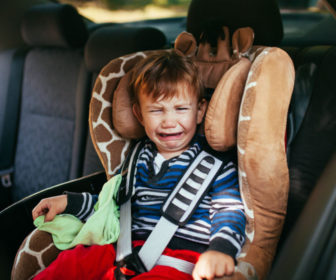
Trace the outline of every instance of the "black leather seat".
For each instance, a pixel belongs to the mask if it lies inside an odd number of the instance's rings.
[[[305,48],[297,51],[293,57],[296,68],[296,79],[290,112],[290,116],[293,116],[292,126],[294,127],[293,136],[289,138],[288,162],[290,173],[290,187],[287,216],[284,231],[286,237],[294,225],[325,167],[336,150],[336,86],[334,80],[334,68],[336,64],[336,47],[330,46],[315,46]]]
[[[336,46],[313,46],[290,51],[296,67],[296,80],[289,117],[293,129],[289,138],[288,160],[290,175],[290,186],[287,215],[277,257],[268,279],[334,279],[336,274],[335,265],[335,220],[336,190],[335,186],[336,148],[336,91],[334,70],[336,63]]]

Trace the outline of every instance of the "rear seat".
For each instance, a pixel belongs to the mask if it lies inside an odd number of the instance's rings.
[[[22,25],[22,35],[26,44],[31,47],[26,56],[23,73],[20,116],[14,166],[12,194],[14,201],[44,188],[79,176],[77,167],[72,164],[72,157],[81,153],[84,148],[80,138],[83,128],[78,125],[78,120],[84,112],[80,111],[81,107],[88,99],[89,91],[78,91],[86,87],[89,77],[84,65],[82,49],[88,37],[88,32],[82,19],[75,9],[69,5],[50,4],[36,6],[29,10],[24,17]]]
[[[86,74],[81,50],[89,35],[83,20],[74,8],[69,5],[46,4],[35,6],[24,15],[21,28],[23,37],[28,49],[26,56],[22,56],[21,76],[19,71],[14,72],[14,77],[8,77],[7,84],[13,81],[19,83],[22,79],[22,85],[15,90],[21,102],[20,106],[8,115],[2,116],[0,122],[7,124],[14,118],[18,116],[19,124],[15,122],[9,125],[9,130],[15,133],[9,134],[0,127],[0,135],[5,135],[7,141],[1,141],[0,151],[6,151],[11,143],[15,143],[12,155],[6,155],[6,162],[4,162],[5,155],[3,153],[1,171],[7,170],[11,172],[12,182],[11,194],[14,201],[33,192],[75,176],[74,171],[70,172],[71,154],[78,150],[83,149],[79,144],[74,142],[75,136],[80,133],[77,129],[74,133],[76,110],[76,101],[75,94],[79,75]],[[14,95],[10,89],[3,87],[0,96],[6,96],[7,92],[6,108],[13,99]],[[3,69],[3,73],[9,73],[15,62],[11,60],[11,64],[7,70]],[[1,199],[1,207],[11,202]],[[60,134],[56,128],[62,127]],[[5,56],[9,57],[5,52]]]
[[[125,54],[143,50],[165,48],[166,39],[162,32],[156,29],[148,27],[119,27],[109,26],[96,29],[92,34],[85,49],[85,62],[84,58],[84,45],[88,37],[88,32],[82,19],[74,8],[69,5],[49,4],[34,6],[25,16],[22,25],[22,33],[29,50],[24,60],[23,79],[21,93],[21,104],[17,140],[13,137],[12,141],[16,142],[16,152],[13,161],[13,174],[12,199],[16,201],[28,195],[54,185],[89,174],[102,169],[100,162],[93,148],[88,130],[88,108],[93,82],[103,66],[112,59]],[[4,122],[2,117],[0,123]]]
[[[0,209],[5,208],[10,200],[10,190],[7,186],[9,177],[8,176],[9,170],[12,165],[11,163],[13,156],[14,143],[11,143],[11,139],[10,135],[16,133],[16,129],[11,129],[12,126],[16,127],[16,121],[14,118],[10,118],[11,122],[9,122],[5,115],[9,114],[12,110],[10,102],[12,100],[15,104],[15,97],[9,94],[10,73],[13,60],[16,50],[14,49],[10,49],[0,53],[0,121],[0,189]],[[10,130],[8,133],[8,129]]]
[[[72,178],[80,177],[102,169],[101,164],[95,151],[88,132],[88,107],[91,90],[94,80],[104,65],[114,58],[141,50],[158,49],[165,47],[166,39],[162,32],[154,28],[142,27],[137,28],[108,26],[96,29],[91,35],[85,46],[85,61],[83,57],[84,48],[54,47],[46,46],[36,47],[35,41],[26,57],[22,95],[22,103],[15,161],[13,196],[17,200],[36,191],[43,190],[37,194],[26,198],[17,202],[3,211],[0,216],[1,223],[6,225],[6,231],[2,231],[0,238],[0,258],[2,262],[0,268],[0,273],[5,279],[9,278],[11,266],[16,252],[21,241],[33,228],[31,209],[41,198],[59,194],[66,190],[76,191],[76,189],[91,191],[101,187],[106,178],[104,172],[65,184],[45,189],[55,184],[54,174],[58,173],[58,183],[62,183]],[[36,7],[34,13],[42,12],[40,16],[36,14],[32,20],[39,25],[45,12],[54,19],[54,25],[60,12],[51,5],[41,9]],[[60,30],[56,25],[51,38],[57,38],[64,43],[64,33],[56,34]],[[36,40],[42,36],[34,29],[31,36],[35,35]],[[49,33],[44,33],[47,38],[52,31],[49,25]],[[72,21],[68,19],[70,24],[77,25]],[[42,32],[43,27],[47,27],[46,24],[40,27]],[[30,32],[27,25],[25,32]],[[64,18],[59,21],[64,24]],[[72,33],[68,36],[77,36]]]

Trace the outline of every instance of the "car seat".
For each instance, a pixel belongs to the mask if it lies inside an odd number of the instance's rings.
[[[204,130],[208,142],[213,149],[220,151],[229,150],[237,144],[240,186],[247,219],[246,242],[240,255],[233,279],[264,279],[271,265],[281,231],[285,215],[289,181],[285,144],[285,134],[288,108],[294,83],[294,69],[288,54],[278,48],[253,46],[254,31],[250,28],[239,28],[233,31],[231,36],[229,27],[223,27],[223,36],[218,40],[217,51],[213,50],[207,41],[197,44],[196,38],[191,33],[182,33],[175,42],[175,48],[183,55],[192,56],[199,69],[206,87],[214,89],[205,119]],[[90,104],[90,131],[93,142],[108,178],[112,177],[120,167],[129,151],[131,141],[144,135],[143,129],[133,116],[128,91],[128,82],[133,65],[153,51],[130,54],[113,60],[103,68],[95,83]],[[13,276],[23,269],[24,257],[29,252],[28,248],[45,239],[47,244],[34,252],[36,258],[42,258],[43,253],[53,246],[50,236],[46,233],[36,230],[26,238],[18,252],[13,268]]]

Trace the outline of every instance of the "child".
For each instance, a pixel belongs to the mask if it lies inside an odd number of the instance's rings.
[[[203,89],[196,67],[188,57],[182,56],[173,51],[162,51],[149,56],[137,65],[134,71],[131,85],[134,99],[133,111],[136,117],[143,126],[148,138],[138,157],[134,196],[132,200],[132,240],[145,240],[161,217],[160,208],[170,192],[177,185],[178,180],[198,153],[206,147],[206,142],[202,136],[197,135],[197,127],[202,121],[206,108],[206,102],[203,97]],[[233,163],[228,161],[224,166],[187,224],[178,228],[168,247],[185,255],[181,258],[192,259],[195,265],[192,275],[195,280],[206,279],[211,279],[225,275],[231,275],[234,271],[235,258],[239,252],[244,242],[245,217],[239,192],[237,172]],[[46,214],[46,221],[51,221],[58,213],[70,213],[76,215],[81,219],[85,220],[92,211],[95,199],[85,199],[85,197],[94,197],[87,193],[82,195],[72,193],[44,199],[34,208],[32,213],[34,219],[41,215]],[[184,275],[179,278],[172,272],[174,268],[170,267],[171,272],[166,272],[165,279],[191,279],[191,275]],[[133,279],[146,279],[141,274]]]

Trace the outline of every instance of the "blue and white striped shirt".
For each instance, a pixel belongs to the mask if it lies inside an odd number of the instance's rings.
[[[239,253],[244,242],[245,221],[244,208],[241,200],[238,183],[238,176],[236,167],[232,162],[228,162],[222,168],[212,185],[209,192],[204,196],[201,202],[187,223],[183,226],[178,228],[175,237],[195,243],[205,245],[209,249],[220,251],[235,257]],[[177,184],[179,180],[201,150],[202,141],[198,141],[196,136],[189,149],[185,151],[180,155],[169,160],[165,160],[159,155],[153,142],[147,139],[145,145],[140,152],[136,167],[134,194],[132,198],[132,233],[136,238],[148,236],[154,228],[161,216],[161,208],[167,197]],[[87,203],[90,199],[90,194],[83,194],[84,198],[81,207],[82,212],[90,213],[92,209]],[[86,200],[87,207],[83,206]]]

